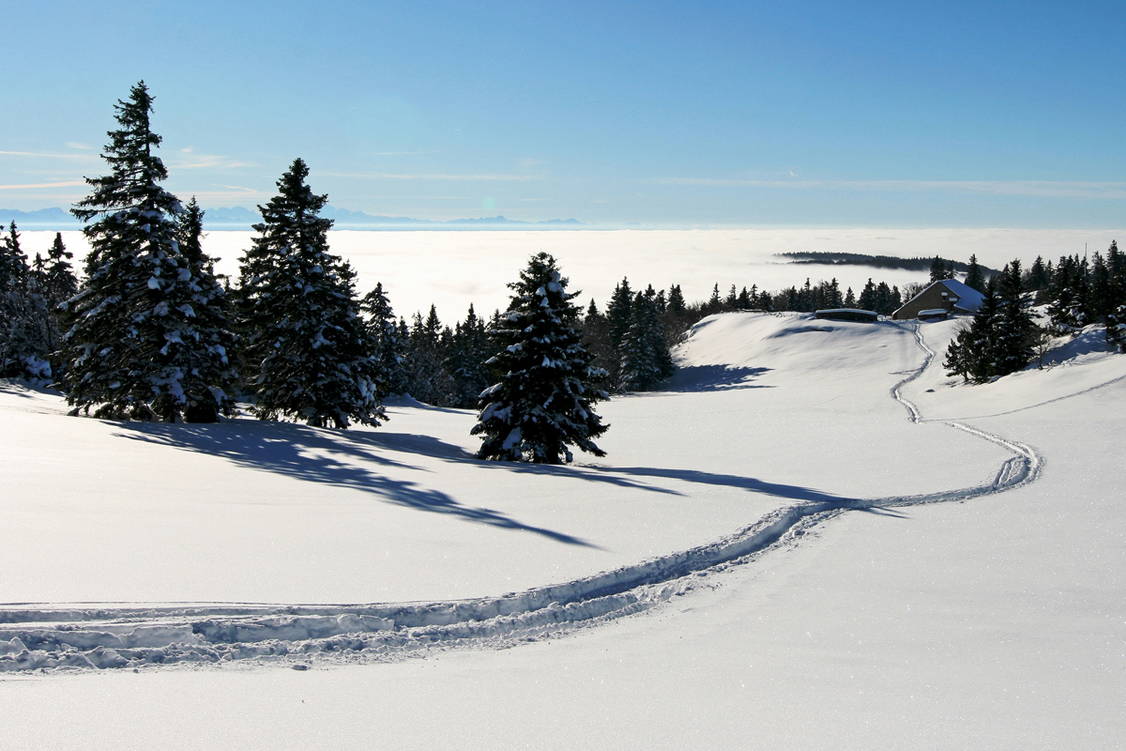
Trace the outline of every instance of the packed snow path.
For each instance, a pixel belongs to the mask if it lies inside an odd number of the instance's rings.
[[[81,669],[237,661],[278,662],[301,666],[310,661],[366,662],[399,659],[433,650],[465,646],[501,648],[556,635],[648,609],[699,586],[712,584],[713,574],[730,565],[744,563],[778,545],[797,541],[812,527],[849,510],[876,511],[895,507],[964,500],[1011,489],[1036,480],[1043,461],[1030,447],[953,421],[943,423],[1000,446],[1012,453],[991,482],[955,490],[880,498],[819,501],[778,509],[747,528],[711,543],[569,582],[493,597],[423,603],[332,605],[195,604],[102,606],[56,606],[37,604],[0,606],[0,671],[65,668]],[[934,357],[916,324],[914,335],[925,356],[922,364],[892,388],[892,396],[904,406],[913,424],[924,419],[915,405],[901,395],[902,387],[922,374]]]

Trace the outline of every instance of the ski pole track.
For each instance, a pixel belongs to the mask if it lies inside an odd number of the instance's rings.
[[[341,663],[394,661],[459,647],[500,648],[557,636],[650,609],[701,586],[715,586],[713,573],[749,561],[784,544],[795,544],[809,530],[845,512],[967,500],[1022,486],[1037,480],[1044,461],[1030,446],[955,421],[940,422],[1012,452],[990,482],[967,488],[925,494],[802,504],[778,509],[736,533],[704,545],[568,582],[492,597],[434,602],[321,605],[238,603],[145,605],[51,604],[31,603],[0,605],[0,672],[69,670],[234,663]],[[892,387],[891,396],[903,406],[913,424],[924,420],[917,406],[902,395],[902,387],[921,376],[935,356],[915,324],[913,334],[924,355],[924,363]]]

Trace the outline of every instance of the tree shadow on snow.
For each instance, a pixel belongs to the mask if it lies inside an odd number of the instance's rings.
[[[603,472],[600,466],[553,465],[502,461],[485,461],[460,446],[426,435],[395,433],[381,429],[376,431],[349,433],[349,439],[383,450],[413,453],[459,463],[469,464],[487,470],[503,469],[511,473],[563,477],[670,495],[684,495],[674,490],[632,480],[626,477],[615,477]]]
[[[641,476],[658,477],[694,483],[740,488],[761,494],[814,503],[825,503],[836,504],[855,501],[855,499],[828,493],[807,487],[769,482],[758,478],[685,469],[676,469],[645,467],[606,467],[605,471]]]
[[[685,393],[696,392],[719,391],[759,388],[773,388],[773,386],[753,383],[753,379],[771,370],[766,367],[739,367],[716,364],[714,365],[682,366],[660,387],[660,391]]]
[[[388,478],[369,468],[372,464],[403,469],[426,470],[385,457],[372,449],[381,447],[384,442],[369,440],[375,434],[361,431],[338,433],[295,424],[236,420],[208,425],[145,423],[129,423],[122,437],[223,458],[245,467],[272,472],[302,480],[370,493],[389,503],[417,510],[443,514],[494,527],[534,533],[561,543],[594,548],[599,547],[575,536],[545,528],[524,524],[497,510],[466,506],[442,491],[422,487],[408,480]],[[430,437],[404,434],[383,434],[395,449],[433,456],[465,454],[464,450]]]
[[[0,393],[6,393],[15,395],[24,398],[32,398],[34,394],[61,396],[61,392],[49,388],[45,386],[36,385],[25,381],[17,380],[0,379]]]
[[[829,507],[842,507],[890,517],[907,518],[904,514],[876,505],[861,505],[868,504],[866,500],[828,493],[809,487],[770,482],[751,477],[684,469],[673,469],[642,467],[599,467],[604,471],[651,477],[658,477],[695,483],[740,488],[757,493],[809,503],[823,504]]]

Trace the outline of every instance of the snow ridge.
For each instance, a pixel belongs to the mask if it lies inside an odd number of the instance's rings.
[[[183,664],[266,663],[288,664],[392,661],[458,647],[501,648],[560,635],[650,609],[701,586],[714,586],[714,574],[732,565],[745,563],[782,544],[793,544],[809,529],[849,510],[865,510],[964,500],[1000,492],[1034,482],[1044,461],[1030,446],[956,422],[942,421],[949,426],[1001,446],[1013,453],[991,481],[972,487],[917,495],[811,502],[779,509],[736,533],[704,545],[569,582],[493,597],[435,602],[334,605],[299,605],[238,603],[145,605],[76,604],[72,605],[16,604],[0,606],[0,671],[79,670]],[[935,358],[915,324],[914,337],[925,355],[923,364],[893,387],[890,395],[904,406],[912,423],[924,420],[917,406],[902,396],[902,387],[920,376]]]

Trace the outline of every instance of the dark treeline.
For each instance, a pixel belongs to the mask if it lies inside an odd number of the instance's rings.
[[[316,427],[346,428],[353,423],[379,425],[386,417],[381,401],[390,393],[415,393],[427,401],[479,407],[479,421],[471,432],[483,438],[479,458],[554,463],[572,460],[571,446],[601,456],[594,439],[607,430],[592,406],[607,395],[598,383],[606,377],[583,344],[579,311],[553,258],[543,252],[533,257],[512,288],[510,306],[487,325],[472,310],[451,329],[441,325],[433,307],[426,318],[397,321],[381,285],[358,300],[351,265],[329,251],[327,235],[334,222],[320,215],[328,196],[315,194],[307,184],[308,166],[297,158],[277,182],[278,193],[259,208],[262,219],[240,261],[237,284],[218,276],[201,243],[203,213],[194,199],[186,206],[160,185],[169,175],[155,151],[162,139],[149,128],[152,97],[142,81],[114,106],[117,123],[103,152],[109,174],[86,179],[91,192],[73,208],[90,246],[79,284],[59,235],[47,256],[28,264],[14,223],[0,243],[0,375],[52,382],[64,391],[72,415],[171,422],[212,422],[234,413],[236,401],[245,401],[256,418],[299,420]],[[642,331],[643,315],[634,318]]]
[[[756,285],[739,288],[732,284],[724,296],[716,284],[707,300],[686,303],[680,284],[657,290],[650,284],[636,290],[625,277],[602,304],[591,298],[580,319],[581,331],[595,366],[604,372],[599,385],[612,393],[651,390],[675,371],[671,351],[694,323],[711,314],[744,311],[808,312],[824,308],[859,307],[890,315],[905,299],[897,287],[869,280],[858,296],[850,288],[842,292],[836,280],[794,286],[774,292],[760,291]],[[500,313],[494,312],[488,322],[480,318],[471,305],[465,318],[451,326],[442,323],[433,305],[426,316],[416,312],[410,321],[396,319],[381,286],[365,297],[365,307],[382,333],[380,354],[393,392],[408,394],[421,401],[439,406],[473,408],[480,392],[500,375],[486,357],[497,348],[494,335]],[[922,285],[913,285],[911,295]]]
[[[70,262],[72,255],[65,247],[61,235],[57,233],[45,259],[38,251],[30,265],[21,247],[19,231],[13,221],[0,241],[0,377],[19,377],[40,380],[50,379],[52,371],[51,353],[55,351],[68,324],[68,316],[58,307],[76,293],[78,284]]]
[[[1024,368],[1030,364],[1052,336],[1076,335],[1087,326],[1103,325],[1108,345],[1126,353],[1126,259],[1113,241],[1105,256],[1097,251],[1090,260],[1076,255],[1064,256],[1054,265],[1038,257],[1027,270],[1022,270],[1019,260],[1014,260],[986,284],[983,303],[970,325],[963,328],[948,349],[944,364],[951,375],[960,375],[968,382],[982,383]],[[1034,305],[1047,305],[1046,321],[1038,322],[1029,309]]]
[[[901,269],[915,271],[926,271],[931,270],[936,259],[943,263],[951,274],[955,272],[966,273],[971,269],[969,263],[938,257],[905,257],[839,252],[801,251],[799,252],[784,252],[777,255],[793,259],[794,264],[860,265],[881,268]],[[982,272],[991,275],[998,275],[998,270],[982,266]]]

